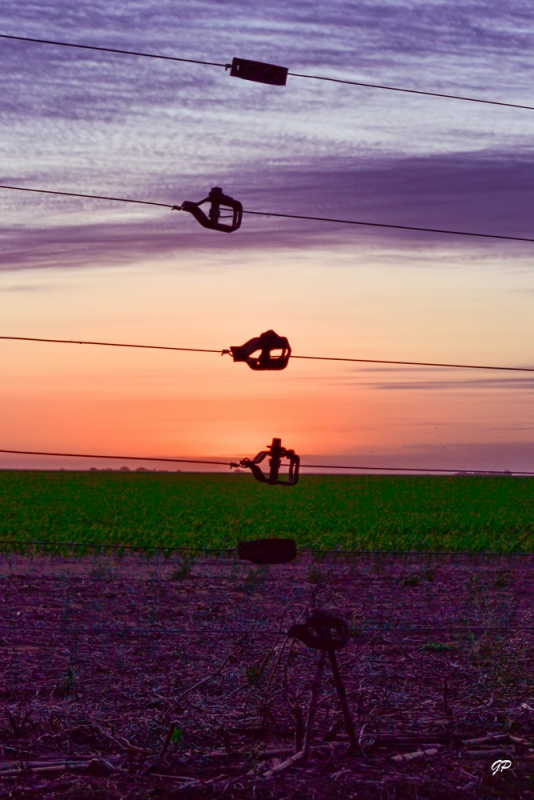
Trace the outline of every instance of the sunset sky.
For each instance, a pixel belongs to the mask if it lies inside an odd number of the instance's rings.
[[[174,203],[203,199],[214,185],[243,202],[244,209],[470,231],[534,238],[534,111],[412,95],[293,77],[281,88],[238,80],[219,68],[0,39],[1,184]],[[242,229],[229,235],[203,229],[190,215],[163,208],[0,190],[0,336],[78,339],[216,349],[238,345],[270,328],[288,337],[295,355],[306,355],[534,367],[534,244],[518,243],[244,215]],[[254,372],[224,355],[0,341],[0,449],[233,459],[257,454],[277,435],[307,463],[534,471],[534,374],[457,370],[292,360],[282,372]],[[527,0],[390,0],[254,3],[243,0],[158,0],[28,3],[4,0],[0,14],[0,33],[227,63],[235,56],[283,65],[293,72],[460,95],[534,106],[534,14]],[[0,455],[0,468],[111,466],[106,462]]]

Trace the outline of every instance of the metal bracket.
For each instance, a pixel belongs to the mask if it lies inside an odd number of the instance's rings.
[[[252,459],[245,458],[239,462],[239,466],[243,466],[251,469],[252,473],[256,480],[267,483],[271,485],[282,485],[289,486],[294,485],[298,482],[300,458],[293,450],[289,450],[281,446],[281,439],[277,438],[273,438],[272,442],[268,449],[259,453]],[[282,458],[287,458],[289,461],[289,470],[286,482],[278,478]],[[259,464],[269,455],[269,475],[265,476]]]
[[[342,649],[347,643],[349,639],[349,630],[346,622],[342,619],[316,609],[305,623],[292,625],[289,630],[287,635],[298,639],[311,648],[331,652]],[[337,636],[332,637],[332,631],[336,632]]]
[[[243,345],[230,347],[230,352],[233,358],[234,362],[245,362],[252,370],[281,370],[286,368],[291,354],[291,348],[287,338],[279,335],[273,330],[264,331],[259,337],[252,338]],[[278,355],[272,355],[272,350],[279,350],[282,352]],[[256,351],[261,351],[259,356],[252,356]]]
[[[232,232],[238,229],[241,225],[243,210],[242,204],[238,201],[224,194],[220,187],[213,187],[207,197],[198,202],[188,201],[184,201],[181,206],[176,206],[172,209],[186,211],[192,214],[199,223],[204,227],[224,232]],[[210,203],[210,208],[207,214],[199,207],[205,203]],[[231,215],[222,216],[222,210],[231,211]],[[231,222],[225,224],[219,220],[231,218]]]
[[[315,609],[305,623],[291,626],[287,635],[293,638],[297,638],[309,647],[320,650],[311,690],[311,697],[303,740],[299,734],[296,754],[264,773],[264,777],[269,778],[299,761],[307,759],[309,754],[311,739],[319,698],[327,653],[331,665],[334,681],[341,707],[345,726],[350,741],[348,752],[354,752],[357,748],[357,740],[351,713],[347,701],[345,689],[340,674],[335,651],[340,649],[347,643],[349,636],[348,627],[344,620],[321,610]],[[332,628],[339,636],[334,639],[331,634]]]
[[[230,75],[236,77],[251,81],[267,84],[285,86],[287,81],[288,69],[283,67],[262,62],[238,58],[233,58],[232,65],[226,65],[226,68],[230,67]]]

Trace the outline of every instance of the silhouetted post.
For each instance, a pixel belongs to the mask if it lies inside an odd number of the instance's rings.
[[[309,752],[311,737],[320,691],[326,656],[326,651],[322,650],[320,653],[316,668],[315,674],[311,689],[311,698],[306,725],[303,745],[302,750],[302,757],[306,760]]]
[[[281,447],[281,438],[273,438],[270,448],[270,463],[269,461],[270,471],[268,482],[273,485],[277,483],[279,472],[281,459],[286,450]]]
[[[346,729],[349,737],[351,752],[357,748],[357,739],[352,718],[346,697],[345,689],[341,678],[337,661],[335,651],[330,651],[329,656],[336,688],[340,701]]]

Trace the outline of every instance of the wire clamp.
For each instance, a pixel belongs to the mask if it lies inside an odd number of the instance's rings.
[[[224,232],[233,232],[239,228],[242,220],[243,208],[241,203],[227,195],[225,195],[220,187],[213,187],[208,196],[199,202],[189,201],[184,201],[181,206],[174,206],[172,210],[177,210],[186,211],[192,214],[195,218],[203,227]],[[199,207],[206,203],[210,203],[210,207],[207,214]],[[229,222],[221,222],[220,219],[227,219],[232,220]],[[223,215],[223,211],[230,212]]]
[[[230,69],[230,75],[236,77],[250,81],[273,85],[285,86],[287,82],[288,68],[261,62],[234,57],[231,65],[225,65],[225,70]]]
[[[279,485],[288,486],[295,485],[298,481],[300,461],[300,457],[293,451],[281,446],[281,438],[273,438],[271,445],[268,446],[266,450],[259,453],[252,459],[245,458],[240,461],[239,465],[251,469],[254,478],[260,482],[264,482],[273,485]],[[282,458],[287,458],[289,461],[289,469],[287,480],[279,480],[279,473]],[[259,465],[269,455],[269,472],[268,477],[263,471]]]
[[[287,338],[280,336],[273,330],[269,330],[256,337],[251,339],[243,345],[230,347],[230,352],[235,362],[245,362],[252,370],[281,370],[286,368],[291,354],[291,348]],[[281,351],[275,355],[271,354],[273,350]]]

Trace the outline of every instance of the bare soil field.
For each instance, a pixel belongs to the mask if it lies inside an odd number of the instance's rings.
[[[238,798],[258,800],[292,798],[441,798],[534,798],[534,555],[350,555],[318,559],[302,552],[293,563],[261,567],[230,557],[203,556],[190,560],[105,555],[81,558],[3,555],[0,564],[0,798],[131,800],[145,798]],[[285,766],[305,723],[319,652],[285,635],[291,624],[304,621],[315,607],[324,609],[348,622],[351,639],[336,655],[357,737],[357,747],[350,750],[338,696],[327,659],[307,759]]]

